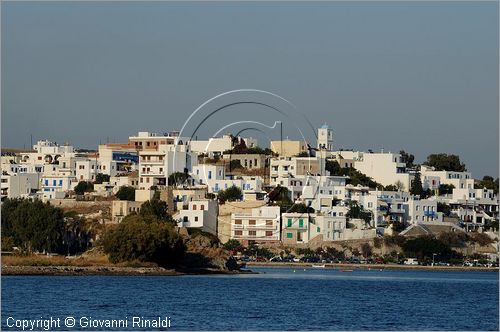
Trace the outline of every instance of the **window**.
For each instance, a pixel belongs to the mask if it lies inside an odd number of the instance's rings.
[[[240,230],[236,230],[235,232],[235,236],[242,236],[242,231]]]
[[[250,231],[248,232],[249,236],[254,236],[252,237],[256,236],[256,231],[254,230],[252,231]]]
[[[249,225],[256,225],[256,220],[249,220]]]
[[[287,238],[291,239],[292,237],[293,239],[293,233],[289,232],[287,234]]]
[[[266,233],[266,237],[272,237],[273,236],[273,232],[271,231],[266,231],[265,235]]]
[[[235,222],[236,225],[241,225],[242,224],[242,220],[236,219]]]
[[[204,205],[201,205],[200,208],[200,210],[204,210]]]
[[[195,216],[194,219],[195,222],[198,221],[198,216]]]
[[[273,221],[271,220],[266,220],[266,225],[268,226],[272,226],[273,225]]]
[[[318,228],[317,226],[317,232],[319,233],[321,231],[319,226]]]
[[[196,210],[197,208],[196,204],[193,204],[193,210]]]
[[[287,227],[291,227],[292,225],[292,220],[290,217],[287,222]]]
[[[208,171],[208,179],[211,179],[212,177],[212,171]]]
[[[302,227],[300,228],[304,227],[304,223],[303,219],[299,219],[299,227]]]
[[[62,186],[63,184],[63,180],[59,180],[59,186]]]

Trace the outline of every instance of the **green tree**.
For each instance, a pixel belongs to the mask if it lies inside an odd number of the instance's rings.
[[[11,237],[13,242],[17,246],[28,252],[37,251],[42,251],[55,253],[64,251],[63,246],[64,218],[62,209],[51,206],[49,203],[44,203],[39,200],[30,200],[18,199],[12,200],[7,199],[2,203],[1,214],[2,238],[6,236]]]
[[[396,191],[399,189],[394,185],[387,185],[389,186],[385,186],[384,189],[386,191]]]
[[[364,210],[361,206],[360,207],[356,201],[350,201],[348,204],[349,209],[347,213],[346,212],[346,217],[350,219],[360,219],[364,220],[366,224],[370,224],[372,218],[372,214],[368,211]]]
[[[145,219],[150,218],[158,219],[159,220],[173,222],[172,217],[168,214],[167,210],[167,206],[166,202],[156,199],[151,200],[147,201],[142,204],[139,211],[139,215]]]
[[[146,219],[139,215],[133,214],[124,218],[122,222],[114,228],[107,231],[104,236],[103,241],[103,246],[104,250],[109,256],[110,261],[114,263],[130,261],[136,260],[140,261],[157,263],[161,266],[167,266],[179,263],[185,255],[186,248],[182,239],[175,230],[173,225],[160,220],[150,218]]]
[[[404,252],[407,257],[416,257],[420,259],[427,258],[432,258],[432,254],[438,254],[442,257],[449,257],[451,254],[451,248],[443,242],[433,237],[427,236],[423,236],[407,240],[402,246]]]
[[[361,253],[365,259],[366,258],[371,257],[373,253],[372,248],[370,244],[365,242],[361,246]]]
[[[498,194],[499,186],[499,179],[494,180],[494,178],[490,176],[484,176],[482,180],[477,182],[474,188],[481,189],[485,188],[493,190],[495,194]]]
[[[190,177],[191,176],[187,173],[183,172],[173,172],[168,178],[168,185],[173,186],[178,186],[184,184]]]
[[[442,212],[445,216],[449,217],[451,213],[451,208],[448,204],[440,202],[437,202],[437,212]]]
[[[268,195],[269,201],[274,205],[280,206],[280,209],[281,213],[285,212],[289,210],[293,204],[293,202],[290,197],[290,193],[288,189],[279,185],[278,184]]]
[[[329,172],[331,176],[339,176],[346,175],[344,171],[342,169],[340,165],[337,161],[333,160],[326,160],[325,167],[325,169]]]
[[[240,188],[233,185],[225,190],[222,190],[218,192],[218,196],[220,200],[227,201],[232,201],[241,200],[243,195],[243,194]]]
[[[83,195],[86,192],[91,192],[94,190],[94,186],[92,182],[82,181],[80,181],[75,187],[74,189],[75,193],[79,195]]]
[[[461,163],[459,156],[451,154],[439,153],[441,154],[433,154],[429,155],[423,165],[434,167],[435,170],[440,171],[447,171],[462,172],[466,171],[466,167],[464,163]]]
[[[450,184],[440,184],[439,189],[439,195],[441,195],[452,194],[455,187],[454,185]]]
[[[110,175],[99,173],[98,173],[94,182],[97,184],[102,184],[104,182],[109,182],[110,178]]]
[[[413,163],[415,158],[413,154],[409,154],[403,150],[402,150],[399,152],[401,156],[401,161],[407,165],[407,167],[413,167],[414,165]]]
[[[242,249],[242,245],[241,244],[238,240],[234,239],[230,239],[223,245],[226,250],[235,251],[239,251]]]
[[[134,201],[135,199],[135,188],[130,186],[121,186],[118,191],[115,195],[119,200]]]
[[[243,167],[241,164],[241,161],[239,160],[231,160],[229,164],[230,169],[232,170],[244,168]]]
[[[421,180],[420,175],[419,173],[416,173],[411,185],[410,192],[413,195],[417,195],[421,197],[423,197],[423,193],[424,193]]]

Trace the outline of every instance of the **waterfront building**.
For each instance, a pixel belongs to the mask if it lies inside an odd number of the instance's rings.
[[[187,204],[183,204],[176,214],[172,216],[177,222],[178,227],[198,228],[206,232],[216,235],[217,231],[217,227],[218,205],[216,200],[205,199],[190,200]]]
[[[254,208],[249,212],[235,212],[231,214],[231,238],[236,239],[245,245],[252,243],[277,243],[280,239],[280,206],[263,206],[261,207]]]

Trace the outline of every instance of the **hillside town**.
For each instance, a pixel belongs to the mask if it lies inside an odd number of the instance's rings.
[[[498,181],[490,177],[475,179],[456,156],[443,154],[429,156],[421,166],[414,163],[414,156],[405,152],[335,150],[332,128],[325,124],[317,129],[317,143],[290,139],[273,141],[263,149],[253,137],[235,137],[229,134],[204,140],[194,140],[175,131],[162,134],[141,132],[129,137],[127,142],[100,144],[97,150],[80,150],[69,144],[61,144],[41,139],[29,150],[2,149],[1,199],[29,198],[49,202],[52,206],[72,209],[99,224],[120,224],[127,215],[138,213],[144,203],[153,199],[164,201],[169,213],[178,228],[197,229],[215,235],[223,243],[236,240],[243,246],[318,248],[341,241],[369,240],[392,235],[415,236],[452,232],[468,234],[485,233],[495,241],[489,250],[493,261],[498,260],[498,220],[499,216]]]

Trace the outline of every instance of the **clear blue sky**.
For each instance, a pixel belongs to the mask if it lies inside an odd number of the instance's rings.
[[[181,127],[189,114],[206,99],[225,91],[240,88],[255,88],[274,92],[292,101],[316,127],[326,122],[334,128],[336,147],[411,152],[422,162],[429,153],[458,153],[476,178],[488,174],[498,176],[499,125],[498,100],[498,2],[416,3],[401,2],[367,3],[200,3],[6,3],[2,7],[2,147],[28,147],[31,133],[35,140],[45,138],[61,142],[68,141],[81,148],[95,148],[100,141],[124,141],[139,130],[162,131]],[[221,124],[220,120],[207,127],[200,135],[212,134]],[[234,109],[232,121],[243,116]],[[248,115],[251,108],[240,107]]]

